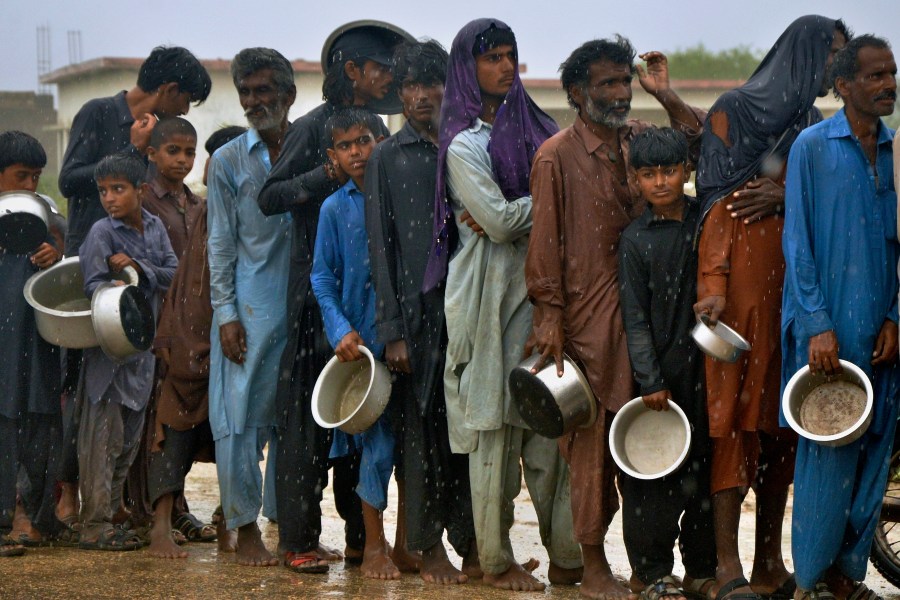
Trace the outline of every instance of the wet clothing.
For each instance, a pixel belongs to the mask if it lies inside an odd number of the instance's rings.
[[[282,551],[304,552],[316,548],[321,527],[321,490],[327,483],[328,457],[333,432],[322,429],[311,417],[311,393],[318,374],[333,354],[324,336],[322,316],[310,287],[310,275],[320,208],[323,201],[340,187],[339,182],[328,178],[324,165],[329,161],[326,150],[332,143],[325,135],[325,123],[337,108],[329,103],[324,103],[292,123],[288,130],[278,159],[258,196],[259,208],[267,215],[290,213],[293,225],[290,268],[286,301],[289,308],[286,345],[280,362],[276,405],[278,416],[278,450],[276,497],[278,503],[280,547]],[[358,497],[350,491],[349,498],[337,498],[339,492],[350,490],[356,485],[356,457],[335,462],[335,495],[340,515],[347,521],[347,545],[361,550],[364,537]],[[390,133],[381,122],[381,131],[372,131],[376,137]]]
[[[148,180],[148,188],[143,197],[143,208],[160,218],[164,224],[174,251],[179,260],[184,256],[192,230],[196,227],[200,219],[205,217],[205,199],[194,194],[186,185],[182,186],[182,194],[185,200],[184,208],[179,204],[178,195],[165,189],[157,178]]]
[[[259,464],[265,444],[274,435],[276,386],[279,360],[286,340],[287,309],[284,304],[289,256],[290,219],[285,216],[266,217],[260,210],[255,199],[271,167],[268,147],[254,128],[218,149],[210,161],[208,211],[208,255],[210,274],[210,294],[213,313],[210,336],[209,407],[210,424],[216,444],[216,459],[224,514],[229,528],[236,528],[256,520],[261,507],[262,479]],[[220,327],[236,321],[244,328],[247,350],[242,364],[235,363],[224,356],[220,339]]]
[[[482,111],[481,91],[476,76],[474,46],[480,35],[492,28],[509,31],[507,24],[495,19],[476,19],[464,26],[454,38],[448,63],[439,135],[438,168],[434,198],[433,245],[426,271],[423,290],[428,291],[442,283],[447,275],[448,260],[453,256],[458,238],[456,220],[452,218],[452,204],[448,193],[450,184],[446,164],[449,148],[460,133],[475,126]],[[538,147],[560,129],[551,117],[541,110],[527,93],[516,68],[513,73],[512,84],[495,116],[488,155],[488,169],[502,196],[512,202],[529,194],[529,177],[532,161]]]
[[[151,453],[149,457],[148,476],[148,498],[152,506],[165,494],[178,494],[184,491],[185,479],[195,460],[196,455],[214,446],[211,430],[207,421],[192,429],[184,431],[179,431],[164,425],[160,425],[166,440],[159,450]]]
[[[842,110],[833,117],[802,132],[790,153],[787,182],[784,250],[787,267],[783,311],[783,353],[782,385],[807,362],[810,337],[833,330],[837,337],[840,358],[852,362],[866,372],[874,386],[874,403],[870,426],[859,440],[841,447],[828,447],[800,438],[797,454],[792,531],[792,550],[798,586],[810,590],[832,564],[852,580],[862,580],[878,518],[897,419],[900,371],[896,362],[875,368],[870,363],[876,340],[886,320],[898,321],[898,284],[896,267],[900,253],[897,237],[897,196],[893,181],[892,130],[880,122],[875,166],[869,163]]]
[[[427,260],[431,250],[437,147],[407,122],[398,133],[379,144],[369,158],[366,176],[366,226],[368,234],[371,274],[376,296],[375,323],[377,339],[384,344],[400,339],[406,343],[412,373],[395,373],[392,392],[396,445],[399,450],[407,495],[421,500],[406,504],[407,546],[412,551],[427,550],[441,541],[445,528],[450,543],[460,556],[467,556],[475,535],[472,517],[467,455],[451,453],[443,386],[444,357],[446,346],[442,285],[428,293],[421,292]]]
[[[92,99],[85,104],[74,117],[68,138],[69,142],[63,159],[58,182],[60,191],[68,200],[68,232],[66,240],[66,256],[78,255],[81,244],[94,223],[106,217],[106,213],[101,204],[93,175],[96,165],[102,158],[115,153],[124,152],[142,160],[146,163],[146,159],[131,142],[131,130],[134,120],[127,103],[125,90],[111,97]]]
[[[624,473],[618,476],[623,499],[623,533],[630,564],[640,580],[648,584],[673,572],[673,545],[678,541],[687,573],[694,578],[714,577],[717,563],[709,487],[709,444],[702,356],[690,334],[695,322],[693,308],[696,292],[696,254],[694,239],[700,216],[699,202],[687,195],[681,221],[656,217],[650,207],[622,233],[619,249],[620,302],[631,364],[642,397],[668,389],[673,402],[683,409],[692,427],[691,448],[685,464],[675,472],[659,480],[641,480]]]

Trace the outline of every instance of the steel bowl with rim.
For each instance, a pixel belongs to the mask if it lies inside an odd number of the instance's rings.
[[[558,376],[555,362],[551,358],[537,374],[530,371],[542,357],[539,353],[535,353],[512,370],[508,379],[511,394],[521,417],[530,428],[542,436],[555,439],[580,427],[590,427],[597,418],[597,403],[587,379],[575,363],[568,356],[564,356],[562,377]]]
[[[702,351],[713,358],[726,362],[733,363],[745,352],[751,349],[750,343],[733,329],[719,320],[714,327],[709,326],[709,317],[702,314],[693,329],[691,335],[695,342]]]
[[[23,254],[33,251],[47,239],[50,213],[52,209],[46,201],[38,194],[23,190],[0,193],[0,246],[15,254]]]
[[[686,459],[691,446],[692,428],[683,410],[675,402],[669,401],[669,411],[655,411],[646,406],[640,396],[625,404],[616,414],[610,427],[609,440],[610,450],[613,458],[622,471],[637,479],[648,480],[661,478],[677,470]]]
[[[312,395],[312,412],[315,420],[321,427],[330,429],[337,428],[349,434],[361,433],[373,425],[384,411],[390,398],[391,388],[391,379],[390,372],[384,364],[376,360],[368,348],[360,345],[359,350],[364,355],[362,359],[349,362],[341,362],[336,355],[330,359],[316,380]]]
[[[841,359],[842,373],[828,377],[823,371],[811,372],[809,365],[805,365],[796,372],[787,383],[782,400],[782,411],[789,426],[800,435],[816,443],[834,447],[847,445],[860,438],[868,428],[871,421],[874,398],[872,384],[865,372],[852,362]],[[800,409],[808,394],[821,384],[835,381],[845,381],[856,384],[866,392],[866,403],[862,414],[856,422],[845,430],[832,435],[818,435],[804,429],[800,422]]]
[[[138,277],[136,271],[130,267],[125,267],[135,284],[119,285],[112,283],[103,283],[95,289],[91,301],[91,315],[92,323],[99,345],[106,355],[117,361],[147,350],[151,347],[155,333],[155,321],[151,305],[137,286]]]

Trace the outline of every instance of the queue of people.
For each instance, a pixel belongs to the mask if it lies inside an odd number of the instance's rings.
[[[134,89],[87,103],[75,118],[58,185],[70,203],[68,221],[52,220],[46,241],[27,255],[0,249],[0,341],[11,358],[0,365],[0,556],[22,555],[28,545],[51,543],[89,550],[146,550],[159,559],[185,559],[184,541],[215,541],[242,566],[283,566],[312,577],[342,558],[370,578],[391,580],[413,571],[432,584],[483,583],[512,591],[541,591],[536,559],[515,556],[509,536],[523,475],[537,514],[551,585],[575,585],[589,599],[877,599],[863,583],[896,427],[898,399],[898,142],[882,119],[895,109],[897,67],[886,39],[853,34],[844,22],[811,14],[791,23],[745,84],[721,96],[708,111],[687,105],[670,86],[667,57],[656,51],[638,55],[626,37],[586,41],[561,63],[561,84],[577,116],[563,131],[528,95],[520,78],[516,36],[503,21],[479,18],[462,27],[448,51],[432,40],[418,41],[390,24],[351,24],[326,47],[323,103],[292,123],[287,118],[297,94],[291,63],[273,48],[246,48],[231,61],[232,79],[249,127],[225,127],[207,140],[206,201],[183,184],[193,166],[199,134],[182,116],[209,96],[211,78],[186,49],[157,47],[144,62]],[[87,294],[130,267],[158,322],[153,349],[115,362],[97,348],[61,351],[40,338],[21,291],[27,278],[64,257],[79,255]],[[863,368],[876,391],[872,423],[861,439],[839,448],[821,446],[787,429],[779,404],[787,380],[803,365],[830,375],[840,370],[839,358]],[[555,440],[527,427],[506,383],[513,368],[534,352],[562,376],[564,353],[584,371],[598,406],[595,423]],[[681,406],[693,428],[691,451],[682,468],[660,480],[639,480],[619,471],[608,448],[613,415],[635,395],[652,411]],[[389,408],[369,430],[353,436],[319,426],[312,415],[312,389],[327,360],[359,361],[363,347],[389,366],[394,380]],[[0,191],[35,190],[47,157],[37,140],[14,130],[0,134]],[[690,338],[699,318],[739,330],[753,348],[733,365],[704,356]],[[215,461],[221,504],[209,524],[191,514],[183,483],[194,461]],[[756,551],[748,578],[737,550],[741,504],[751,487],[756,495]],[[613,574],[603,545],[621,496],[624,545],[632,571],[627,582]],[[320,506],[330,470],[337,511],[346,524],[342,551],[323,544]],[[667,112],[670,128],[629,119],[634,78]],[[398,527],[391,545],[382,522],[391,475],[399,486]],[[794,483],[791,574],[782,555],[782,528],[790,485]],[[833,90],[845,107],[825,121],[813,101]],[[278,524],[278,549],[267,549],[256,521],[261,514]],[[407,120],[393,136],[378,115],[398,112]],[[674,546],[679,547],[686,576],[674,577]],[[683,193],[694,169],[698,198]],[[445,533],[462,566],[452,564],[443,541]]]

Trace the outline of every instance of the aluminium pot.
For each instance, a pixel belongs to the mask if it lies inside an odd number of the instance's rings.
[[[682,409],[672,401],[668,401],[669,410],[655,411],[646,406],[641,397],[637,397],[625,404],[616,414],[610,427],[609,440],[610,453],[617,464],[625,473],[637,479],[648,480],[662,478],[678,469],[686,459],[692,443],[692,432],[690,423]]]
[[[341,362],[336,355],[330,359],[316,380],[312,396],[312,412],[315,420],[321,427],[329,429],[338,428],[348,434],[357,434],[363,432],[374,424],[384,411],[390,398],[392,384],[390,372],[383,363],[375,359],[370,350],[364,346],[359,346],[363,359],[349,362]]]
[[[36,193],[22,190],[0,193],[0,247],[16,254],[23,254],[33,251],[47,239],[50,214],[52,209],[48,203]]]
[[[750,343],[733,329],[719,321],[713,328],[709,324],[709,319],[707,315],[701,315],[693,329],[691,335],[698,347],[707,355],[718,360],[730,363],[734,363],[745,352],[751,349]]]
[[[521,417],[530,428],[544,437],[555,439],[580,427],[585,428],[593,424],[597,415],[597,403],[586,377],[568,356],[564,356],[562,377],[558,377],[555,363],[551,358],[538,373],[531,373],[531,369],[539,362],[541,355],[536,352],[513,369],[509,376],[509,385],[511,394]]]
[[[83,277],[78,256],[67,258],[44,270],[37,272],[26,281],[23,291],[25,299],[34,310],[37,329],[42,338],[51,344],[63,347],[80,349],[97,346],[98,342],[92,326],[90,301],[85,297]]]
[[[96,287],[91,302],[91,321],[99,344],[104,353],[114,360],[122,360],[134,354],[148,350],[151,346],[155,333],[155,322],[151,305],[137,286],[138,278],[137,272],[131,266],[123,270],[131,279],[132,283],[124,285],[108,282]]]

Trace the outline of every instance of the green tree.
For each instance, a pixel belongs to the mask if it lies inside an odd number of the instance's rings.
[[[701,43],[695,46],[668,52],[670,75],[672,79],[707,79],[746,80],[754,71],[764,56],[764,51],[754,50],[747,46],[740,46],[715,52],[708,49]]]

